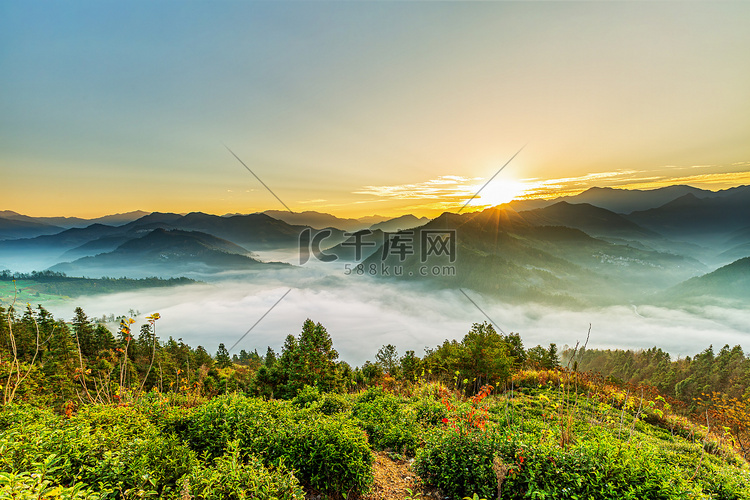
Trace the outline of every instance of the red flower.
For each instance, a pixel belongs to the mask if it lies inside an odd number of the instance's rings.
[[[449,420],[446,418],[442,418],[442,422],[444,423],[448,423]]]
[[[524,460],[524,458],[525,457],[521,456],[519,458],[519,464],[523,464]]]

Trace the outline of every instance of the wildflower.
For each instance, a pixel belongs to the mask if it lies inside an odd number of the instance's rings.
[[[442,418],[442,422],[444,423],[448,423],[449,420],[446,418]]]

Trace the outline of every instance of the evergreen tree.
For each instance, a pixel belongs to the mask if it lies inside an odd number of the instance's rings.
[[[282,398],[292,398],[306,385],[318,387],[323,392],[334,391],[341,388],[341,382],[337,375],[337,363],[338,353],[333,347],[332,340],[325,328],[320,324],[308,319],[303,324],[302,331],[298,339],[291,335],[287,336],[281,356],[273,370]]]
[[[391,344],[381,346],[376,355],[376,360],[382,367],[385,372],[393,376],[397,376],[397,369],[399,365],[399,358],[397,350],[395,346]]]
[[[232,362],[228,352],[224,344],[220,342],[215,358],[216,364],[218,368],[226,368],[232,366]]]
[[[199,345],[195,350],[194,356],[192,356],[194,359],[194,368],[196,369],[205,366],[209,368],[213,366],[214,362],[213,358],[209,354],[204,347]],[[187,359],[190,360],[190,357]]]
[[[74,312],[75,315],[72,321],[73,332],[80,349],[82,355],[87,358],[95,356],[97,352],[97,347],[94,332],[94,327],[81,307],[77,307]]]

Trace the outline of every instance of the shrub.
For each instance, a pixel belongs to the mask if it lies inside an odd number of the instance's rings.
[[[517,450],[515,456],[505,456],[503,461],[511,467],[503,489],[505,498],[527,498],[531,496],[541,498],[576,498],[615,499],[630,498],[642,500],[684,498],[688,488],[678,471],[662,460],[649,449],[640,446],[636,448],[620,442],[597,438],[568,449],[562,449],[556,446],[537,446]]]
[[[65,487],[56,485],[41,475],[24,472],[19,474],[0,472],[0,500],[35,500],[49,498],[60,500],[100,500],[101,496],[80,484],[73,487]]]
[[[263,400],[241,396],[222,396],[214,399],[198,408],[192,413],[187,426],[187,437],[191,445],[196,451],[205,452],[214,457],[220,456],[229,442],[238,439],[241,452],[259,456],[269,465],[279,466],[283,463],[293,468],[296,476],[318,490],[342,493],[352,491],[360,493],[366,492],[372,481],[372,466],[373,458],[365,436],[356,426],[340,416],[326,416],[311,408],[301,410],[288,402]]]
[[[448,414],[447,410],[444,404],[428,396],[427,398],[419,399],[414,406],[417,420],[424,425],[434,426],[439,425],[443,418],[447,418]]]
[[[79,414],[67,420],[55,415],[23,410],[15,412],[12,417],[5,413],[5,424],[13,423],[0,432],[0,469],[13,473],[27,472],[36,474],[58,484],[74,485],[83,483],[96,486],[100,498],[118,498],[121,492],[129,491],[134,495],[162,495],[174,490],[179,478],[190,471],[196,461],[194,453],[175,436],[163,435],[142,415],[132,408],[91,405],[83,408]],[[22,415],[30,419],[23,422]]]
[[[295,476],[283,467],[279,467],[273,470],[267,469],[258,458],[251,455],[242,460],[238,441],[233,441],[228,444],[226,452],[215,460],[212,466],[200,465],[182,480],[182,493],[190,493],[198,500],[216,500],[252,498],[259,500],[304,500],[304,494]]]
[[[306,407],[310,406],[322,400],[322,397],[317,387],[306,385],[299,392],[292,400],[292,402],[295,406]]]
[[[397,397],[389,393],[372,391],[368,390],[353,407],[352,413],[356,418],[361,428],[366,431],[371,445],[374,449],[387,450],[413,455],[420,443],[422,433],[415,416],[408,408],[403,407]]]
[[[317,490],[342,493],[356,492],[361,493],[368,491],[373,479],[372,465],[373,458],[364,433],[340,415],[330,417],[309,411],[308,415],[299,415],[296,424],[288,421],[285,425],[279,427],[272,443],[264,443],[269,457],[273,457],[273,465],[288,464],[300,478],[304,480]],[[261,448],[256,445],[252,449]]]
[[[105,453],[103,459],[94,466],[83,471],[81,475],[82,480],[90,484],[96,484],[106,491],[111,492],[108,498],[117,498],[121,495],[115,493],[122,491],[126,497],[158,496],[162,498],[175,494],[181,486],[180,478],[190,472],[197,462],[194,452],[175,436],[155,436],[148,439],[139,438],[126,444],[118,451]]]
[[[437,487],[445,494],[453,498],[461,498],[470,493],[477,493],[482,498],[496,498],[497,479],[493,469],[493,459],[499,448],[497,435],[491,431],[480,432],[478,431],[468,432],[452,429],[437,429],[428,436],[425,446],[417,452],[414,467],[417,474],[427,483]]]
[[[335,393],[327,393],[323,395],[320,407],[321,412],[326,415],[332,415],[349,411],[352,407],[351,403],[347,397],[341,394]]]

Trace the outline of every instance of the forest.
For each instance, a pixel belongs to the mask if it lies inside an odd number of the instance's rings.
[[[384,344],[363,366],[353,367],[340,358],[325,327],[308,318],[297,335],[288,335],[279,353],[270,348],[231,354],[223,343],[215,353],[158,335],[159,313],[150,314],[137,332],[133,313],[120,317],[116,333],[77,307],[72,321],[57,320],[43,306],[0,309],[0,382],[3,396],[0,421],[0,498],[402,498],[748,498],[750,494],[750,360],[739,346],[725,346],[716,354],[711,346],[695,356],[674,360],[663,350],[618,351],[587,349],[587,342],[558,352],[557,345],[526,347],[518,333],[498,334],[490,323],[475,323],[461,340],[446,340],[420,354]],[[397,484],[382,475],[391,469],[410,479]]]

